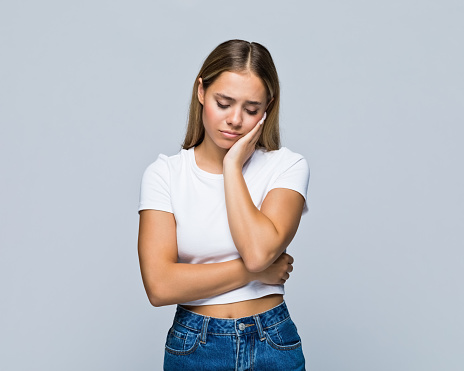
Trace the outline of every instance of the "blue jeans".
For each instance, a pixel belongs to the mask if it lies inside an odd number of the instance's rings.
[[[164,371],[212,371],[231,370],[240,371],[244,370],[267,371],[298,371],[305,370],[305,362],[302,350],[301,340],[294,324],[289,315],[285,302],[263,313],[238,319],[225,319],[203,316],[187,310],[178,305],[172,328],[168,332],[165,349],[164,366]]]

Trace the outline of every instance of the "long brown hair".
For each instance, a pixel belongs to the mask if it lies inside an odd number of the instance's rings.
[[[261,79],[266,89],[267,95],[267,102],[271,102],[267,110],[267,117],[260,137],[255,147],[276,150],[280,148],[279,116],[280,96],[280,88],[278,76],[273,60],[268,50],[259,43],[240,40],[229,40],[217,46],[209,55],[204,62],[197,76],[193,87],[189,113],[187,131],[182,148],[187,149],[198,145],[203,141],[205,133],[202,117],[203,107],[197,97],[200,76],[205,90],[224,72],[239,72],[250,71]]]

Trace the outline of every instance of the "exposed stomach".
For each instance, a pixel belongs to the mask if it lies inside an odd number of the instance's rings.
[[[201,315],[218,318],[225,318],[229,319],[246,317],[261,313],[273,308],[283,302],[283,294],[272,294],[261,298],[225,304],[206,305],[198,306],[182,305],[184,308]]]

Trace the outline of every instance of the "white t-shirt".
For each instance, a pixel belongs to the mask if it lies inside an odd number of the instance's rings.
[[[224,188],[223,174],[214,174],[206,172],[198,167],[195,160],[194,147],[187,150],[183,149],[177,154],[170,157],[160,154],[157,160],[148,166],[143,175],[141,185],[139,210],[152,209],[173,213],[176,221],[178,256],[178,262],[183,263],[199,264],[223,262],[239,258],[240,256],[234,244],[228,224]],[[251,197],[258,210],[268,193],[273,188],[285,188],[297,191],[306,199],[309,179],[309,167],[303,156],[283,147],[274,151],[256,150],[244,166],[242,172]],[[186,305],[200,305],[223,304],[253,299],[272,294],[284,294],[284,285],[267,285],[255,280],[247,285],[213,297],[182,303]],[[307,212],[306,201],[303,214]]]

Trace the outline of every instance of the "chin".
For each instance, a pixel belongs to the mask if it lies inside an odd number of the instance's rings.
[[[233,146],[234,143],[235,145],[235,141],[233,142],[226,142],[224,141],[220,143],[216,143],[217,146],[223,149],[228,150]]]
[[[208,142],[209,142],[210,146],[212,144],[221,149],[225,150],[229,150],[239,139],[240,138],[233,138],[235,139],[227,138],[222,137],[224,136],[218,135],[210,135],[206,132],[204,140]]]
[[[214,141],[214,144],[218,147],[222,149],[228,150],[236,143],[238,139],[234,140],[229,140],[221,138],[219,139]]]

